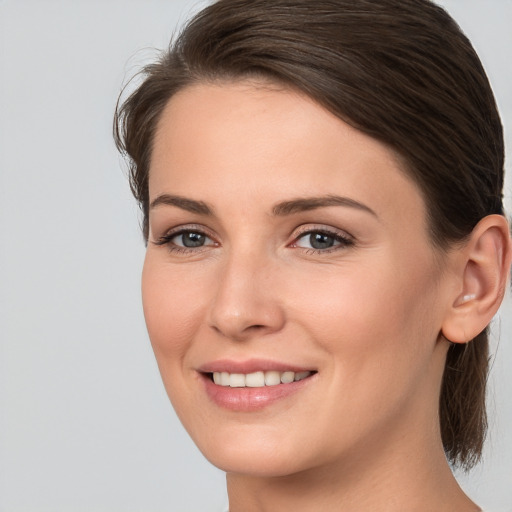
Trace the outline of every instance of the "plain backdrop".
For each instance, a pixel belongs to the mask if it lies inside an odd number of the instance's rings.
[[[0,0],[0,510],[6,512],[118,512],[219,511],[225,498],[224,475],[204,460],[179,424],[165,395],[146,333],[141,308],[139,283],[144,247],[138,225],[138,210],[130,195],[123,164],[114,147],[111,132],[113,110],[121,86],[144,63],[156,56],[155,48],[165,48],[175,28],[204,3],[181,0]],[[483,463],[468,476],[460,475],[460,481],[469,494],[490,512],[512,512],[512,305],[509,297],[494,328],[490,407],[491,429]],[[508,147],[507,206],[511,212],[512,86],[512,0],[444,0],[445,5],[472,40],[487,69],[503,117]]]

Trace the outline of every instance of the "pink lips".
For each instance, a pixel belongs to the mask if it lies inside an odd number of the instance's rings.
[[[209,399],[218,406],[232,411],[245,412],[257,411],[293,395],[312,382],[316,373],[304,379],[285,384],[280,384],[273,386],[235,388],[217,385],[212,380],[210,375],[214,372],[222,372],[248,374],[258,371],[276,371],[280,372],[291,371],[295,372],[314,371],[310,368],[300,367],[278,362],[254,359],[240,362],[229,360],[218,360],[204,365],[199,368],[204,388]]]
[[[300,372],[309,371],[313,371],[313,369],[304,367],[295,366],[291,364],[279,362],[260,359],[252,359],[247,361],[217,360],[203,365],[197,370],[202,373],[224,372],[235,373],[241,373],[246,374],[258,371],[277,371],[281,372],[288,371]]]

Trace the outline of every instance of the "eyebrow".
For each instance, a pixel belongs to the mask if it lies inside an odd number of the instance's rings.
[[[374,216],[378,217],[376,213],[368,206],[360,202],[350,198],[334,195],[325,195],[327,196],[298,198],[281,202],[275,205],[272,209],[273,216],[285,216],[316,209],[324,207],[339,206],[354,208],[369,213]],[[214,216],[213,209],[205,202],[169,194],[163,194],[156,197],[150,204],[150,210],[161,205],[174,206],[189,212],[207,216]]]
[[[325,196],[300,198],[282,202],[274,206],[272,211],[273,215],[279,216],[283,216],[330,206],[340,206],[354,208],[369,213],[378,218],[377,214],[371,208],[360,202],[350,198],[334,195],[329,195]]]
[[[213,209],[204,202],[191,199],[180,196],[167,194],[163,194],[156,197],[150,204],[150,210],[161,205],[174,206],[184,210],[202,215],[209,216],[213,216]]]

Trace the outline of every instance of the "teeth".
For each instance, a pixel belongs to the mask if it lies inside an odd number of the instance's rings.
[[[294,372],[288,371],[287,372],[283,372],[283,373],[281,376],[281,383],[285,384],[288,383],[294,382],[295,374]]]
[[[261,371],[245,375],[245,385],[248,387],[261,387],[265,385],[265,377],[264,372]]]
[[[227,372],[213,372],[213,380],[215,384],[226,387],[256,387],[273,386],[281,384],[286,384],[302,380],[310,376],[313,373],[310,371],[296,372],[290,371],[281,372],[275,371],[259,371],[249,374],[243,374],[235,373],[231,374]]]
[[[245,387],[246,383],[245,375],[243,374],[230,374],[229,381],[229,386],[232,387]]]
[[[269,371],[265,372],[265,385],[268,386],[272,386],[277,385],[281,383],[281,376],[280,372],[274,371]]]

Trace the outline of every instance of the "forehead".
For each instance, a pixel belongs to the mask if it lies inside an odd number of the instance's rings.
[[[245,81],[236,83],[200,84],[187,87],[175,95],[166,106],[158,123],[153,148],[149,181],[150,197],[163,193],[186,195],[202,200],[226,197],[245,205],[258,199],[262,207],[266,201],[280,201],[286,196],[321,195],[335,193],[373,204],[375,208],[391,208],[424,220],[424,205],[418,188],[403,170],[403,166],[397,154],[384,144],[351,127],[308,97],[290,89],[270,84]]]

